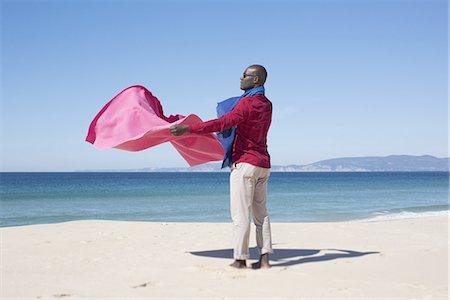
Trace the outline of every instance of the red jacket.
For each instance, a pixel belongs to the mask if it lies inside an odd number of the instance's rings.
[[[259,167],[270,168],[270,156],[267,150],[267,134],[271,123],[272,109],[272,104],[264,95],[258,94],[257,95],[244,97],[238,102],[232,111],[219,118],[201,123],[190,125],[190,132],[195,133],[206,133],[223,131],[236,125],[236,135],[233,146],[232,163],[245,162]]]

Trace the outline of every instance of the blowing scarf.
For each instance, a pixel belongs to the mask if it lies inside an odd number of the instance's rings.
[[[218,103],[216,110],[217,112],[217,116],[220,117],[232,111],[233,109],[240,100],[245,97],[260,94],[264,95],[265,91],[264,86],[259,86],[245,91],[243,95],[237,97],[233,97]],[[217,136],[224,149],[224,157],[221,169],[227,166],[231,168],[232,162],[233,145],[235,137],[235,126],[222,132],[217,133]]]
[[[222,146],[214,134],[188,134],[181,136],[174,136],[170,134],[169,128],[175,124],[190,125],[203,122],[198,116],[192,114],[187,116],[177,115],[165,116],[160,101],[145,87],[136,85],[127,88],[118,94],[103,107],[90,124],[86,141],[92,144],[98,149],[109,149],[113,148],[130,151],[140,151],[166,142],[170,142],[191,167],[197,165],[212,161],[220,161],[224,154]]]

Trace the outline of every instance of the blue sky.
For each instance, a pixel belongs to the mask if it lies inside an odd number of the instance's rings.
[[[98,151],[84,140],[90,123],[97,112],[115,95],[127,86],[138,84],[146,86],[161,102],[166,114],[196,114],[206,121],[215,117],[216,102],[240,94],[239,78],[246,66],[256,63],[265,65],[269,73],[265,94],[273,102],[273,119],[268,142],[273,165],[304,164],[330,158],[356,156],[383,156],[393,154],[448,156],[448,41],[448,3],[442,0],[342,1],[313,1],[2,1],[1,14],[2,51],[1,138],[2,171],[65,171],[91,169],[130,169],[150,167],[175,167],[188,165],[168,143],[137,153],[115,150]]]

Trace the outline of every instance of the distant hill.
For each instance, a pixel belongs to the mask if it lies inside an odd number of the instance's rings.
[[[319,161],[308,165],[290,166],[274,166],[273,171],[315,172],[369,172],[392,171],[449,171],[449,158],[438,158],[428,155],[419,156],[401,155],[391,155],[384,157],[356,157],[338,158]]]
[[[449,158],[438,158],[428,155],[419,156],[403,155],[392,155],[384,157],[355,157],[337,158],[319,161],[311,164],[304,165],[272,166],[271,172],[368,172],[411,171],[449,171]],[[149,168],[126,170],[89,170],[88,172],[181,172],[229,172],[228,168],[220,170],[221,163],[209,163],[193,167],[177,168]]]

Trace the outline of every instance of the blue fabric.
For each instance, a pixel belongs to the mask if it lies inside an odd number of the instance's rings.
[[[227,167],[225,166],[231,167],[232,163],[232,155],[233,145],[235,137],[235,126],[222,132],[217,133],[217,136],[222,145],[224,149],[224,157],[221,169]],[[230,98],[218,103],[216,110],[217,112],[217,116],[220,117],[230,112],[243,97],[256,95],[259,94],[265,94],[265,90],[263,86],[259,86],[245,91],[243,95],[236,97]]]

